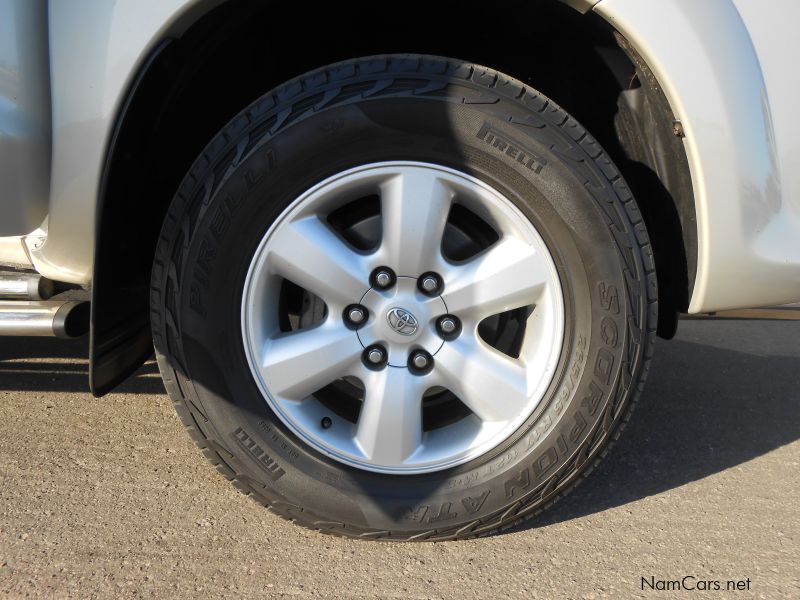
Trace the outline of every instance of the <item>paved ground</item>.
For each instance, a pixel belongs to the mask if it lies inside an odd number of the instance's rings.
[[[181,429],[151,362],[115,394],[96,400],[86,392],[85,344],[44,340],[3,340],[0,352],[0,593],[10,596],[101,597],[335,596],[352,597],[451,598],[577,598],[675,596],[642,589],[642,579],[673,580],[687,576],[720,581],[749,579],[750,591],[739,591],[735,597],[800,598],[800,323],[712,322],[687,321],[677,341],[659,343],[648,388],[628,430],[601,469],[543,519],[515,532],[477,541],[434,544],[385,544],[346,541],[310,532],[280,520],[235,491],[209,467]],[[680,597],[732,597],[732,593],[694,591]]]

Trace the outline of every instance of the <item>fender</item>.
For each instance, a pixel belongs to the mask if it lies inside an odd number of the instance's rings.
[[[689,312],[696,313],[790,302],[800,298],[800,211],[796,198],[799,190],[783,190],[780,168],[781,157],[797,171],[799,159],[780,155],[765,78],[750,34],[732,0],[661,0],[655,3],[638,0],[601,0],[592,8],[627,38],[655,73],[677,118],[681,121],[685,134],[684,142],[691,172],[697,214],[698,264]],[[758,17],[763,20],[787,19],[777,11],[762,12]]]
[[[49,225],[45,243],[30,250],[30,257],[37,271],[50,279],[88,286],[93,280],[94,238],[103,169],[113,148],[113,136],[124,110],[126,99],[154,49],[167,38],[177,37],[203,15],[227,0],[161,0],[148,4],[145,11],[137,1],[126,1],[99,5],[89,0],[70,2],[49,2],[48,14],[51,85],[53,101],[52,130],[52,163],[50,171]],[[558,0],[583,13],[587,12],[596,0]],[[29,227],[15,227],[20,231],[8,233],[27,233],[40,223],[45,208],[42,201],[42,211]]]
[[[77,0],[73,2],[49,2],[48,17],[52,106],[52,155],[47,241],[30,252],[36,271],[51,279],[89,287],[93,276],[94,240],[102,173],[128,93],[152,52],[166,38],[177,36],[203,13],[224,0],[163,0],[148,3],[145,11],[138,2],[94,2],[90,0]]]

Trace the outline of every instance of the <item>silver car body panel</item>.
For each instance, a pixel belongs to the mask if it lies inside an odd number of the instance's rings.
[[[791,28],[800,16],[800,4],[791,0],[772,1],[768,11],[761,0],[663,0],[654,3],[638,0],[603,0],[593,9],[626,35],[654,72],[685,132],[685,145],[693,181],[698,227],[698,257],[697,274],[690,306],[691,313],[791,302],[800,298],[800,160],[796,97],[800,89],[800,75],[795,67],[800,59],[800,51]]]
[[[50,166],[50,96],[46,0],[0,0],[0,236],[11,236],[27,233],[38,227],[47,215],[48,205]],[[19,241],[14,248],[23,249]]]
[[[128,88],[151,49],[168,36],[180,35],[182,28],[194,21],[192,11],[201,4],[200,0],[75,0],[68,2],[50,0],[49,7],[50,55],[53,106],[52,115],[52,164],[48,235],[44,244],[30,252],[36,269],[48,278],[86,285],[91,284],[96,208],[105,157],[118,113],[124,104]],[[203,9],[220,3],[206,0]]]
[[[788,302],[800,299],[800,122],[794,115],[795,98],[800,90],[799,49],[792,36],[792,26],[800,16],[800,5],[792,0],[774,0],[767,11],[760,0],[581,0],[574,5],[582,10],[592,8],[629,39],[656,74],[677,117],[683,123],[697,211],[698,261],[690,311],[694,313]],[[52,98],[52,163],[50,183],[48,236],[43,245],[28,248],[35,267],[48,278],[88,285],[91,281],[96,207],[106,153],[115,123],[130,85],[150,51],[167,36],[177,35],[201,13],[222,0],[78,0],[69,2],[49,1],[49,39]],[[30,229],[6,232],[1,235],[24,235]],[[0,219],[6,219],[6,206],[1,206]]]

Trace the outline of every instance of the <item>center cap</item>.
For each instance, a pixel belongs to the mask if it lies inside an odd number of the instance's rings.
[[[419,324],[415,316],[409,311],[400,307],[392,307],[386,314],[387,321],[392,329],[399,334],[406,336],[412,336],[417,332]]]

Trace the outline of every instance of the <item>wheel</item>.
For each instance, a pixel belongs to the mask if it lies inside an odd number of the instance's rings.
[[[236,486],[278,514],[310,528],[348,536],[399,540],[448,539],[488,534],[510,526],[552,504],[589,472],[621,430],[645,378],[652,350],[657,311],[655,273],[647,234],[636,204],[618,171],[594,139],[562,109],[518,81],[484,67],[436,57],[401,55],[357,59],[311,72],[274,90],[243,111],[207,146],[182,183],[165,218],[153,268],[151,321],[159,367],[178,414],[209,460]]]

